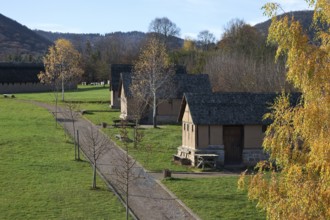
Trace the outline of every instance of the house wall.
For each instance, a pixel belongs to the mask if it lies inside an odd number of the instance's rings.
[[[247,166],[255,166],[259,161],[268,159],[268,155],[264,153],[262,146],[263,138],[264,138],[264,134],[262,130],[262,125],[245,125],[244,128],[244,146],[242,156],[243,164]]]
[[[196,148],[196,126],[193,124],[192,119],[190,113],[189,107],[187,104],[183,118],[182,125],[182,145],[191,148]]]
[[[198,142],[197,144],[198,148],[204,148],[208,146],[209,144],[209,126],[205,125],[198,125]]]
[[[125,95],[124,92],[123,87],[122,90],[120,98],[120,112],[121,110],[120,118],[123,119],[127,119],[128,113],[128,100]]]
[[[244,128],[244,148],[246,149],[250,149],[261,148],[264,136],[264,134],[262,131],[262,126],[260,125],[245,125]]]
[[[118,91],[115,91],[111,90],[110,93],[110,98],[111,108],[119,109],[121,105],[121,102],[119,97],[118,96]]]
[[[209,145],[223,145],[223,126],[221,125],[213,125],[211,126],[210,127],[210,141]]]
[[[176,122],[178,117],[181,105],[181,99],[172,99],[170,100],[161,100],[161,103],[158,105],[157,110],[157,118],[159,122]]]

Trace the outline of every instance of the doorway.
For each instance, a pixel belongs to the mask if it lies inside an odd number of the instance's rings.
[[[228,165],[237,165],[242,163],[242,155],[244,139],[244,127],[242,126],[224,126],[223,129],[223,140],[225,151],[225,164]]]

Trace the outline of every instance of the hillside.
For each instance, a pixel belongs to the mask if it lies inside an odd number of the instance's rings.
[[[279,17],[287,16],[293,16],[295,20],[299,21],[303,28],[311,39],[315,38],[314,37],[314,31],[311,27],[312,22],[313,18],[313,11],[293,11],[295,12],[291,12],[280,15]],[[271,23],[271,19],[268,19],[267,21],[257,24],[254,27],[258,29],[262,34],[267,35],[268,33],[268,29]]]
[[[33,31],[17,22],[1,14],[0,15],[0,61],[34,61],[44,55],[48,48],[52,43],[48,40],[41,36],[37,34]]]
[[[71,41],[77,49],[81,51],[85,48],[87,41],[93,46],[97,46],[106,42],[113,41],[119,41],[127,44],[132,45],[138,46],[147,38],[148,34],[143,32],[138,31],[124,32],[118,32],[108,33],[104,35],[96,34],[85,34],[67,33],[51,32],[39,30],[35,30],[35,34],[36,33],[40,35],[53,42],[60,38],[63,38]],[[181,48],[183,44],[183,39],[175,37],[171,37],[169,41],[169,45],[171,49]]]
[[[58,39],[63,38],[69,40],[74,44],[75,48],[80,49],[84,48],[88,40],[92,45],[94,45],[103,38],[103,36],[99,34],[84,34],[68,33],[52,32],[40,30],[34,30],[35,33],[42,36],[43,37],[52,42],[54,42]]]

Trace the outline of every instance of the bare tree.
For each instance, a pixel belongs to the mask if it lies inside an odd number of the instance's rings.
[[[173,36],[179,36],[180,34],[180,28],[175,25],[177,24],[174,23],[166,17],[162,17],[164,18],[156,18],[150,23],[149,28],[149,32],[155,33],[165,41],[166,44],[167,42],[168,37]]]
[[[90,126],[90,127],[83,131],[84,137],[84,143],[87,148],[88,154],[88,156],[93,166],[93,168],[92,189],[96,189],[97,188],[96,183],[96,175],[97,163],[100,157],[106,153],[107,151],[111,150],[109,143],[109,139],[95,128],[94,126]]]
[[[128,147],[130,141],[129,137],[129,133],[124,121],[122,123],[121,136],[123,143],[123,147],[124,151],[118,151],[117,158],[115,162],[114,169],[116,186],[117,186],[122,195],[124,195],[126,204],[126,220],[129,216],[129,202],[130,192],[129,190],[132,183],[133,185],[135,180],[139,179],[144,172],[142,167],[136,166],[137,161],[129,155],[129,145]],[[141,138],[136,139],[134,136],[134,144],[136,144],[136,148],[140,143],[143,137],[138,134]],[[137,127],[135,127],[133,132],[138,132]]]
[[[78,111],[79,107],[76,103],[72,102],[66,102],[65,107],[66,105],[66,110],[72,123],[73,135],[74,140],[75,156],[75,160],[80,160],[79,148],[78,143],[76,132],[75,122],[78,118],[80,114]]]
[[[212,47],[211,46],[215,44],[215,40],[216,40],[214,35],[207,30],[206,30],[199,32],[199,33],[197,37],[197,41],[199,46],[204,50],[208,50]]]
[[[209,74],[212,85],[213,91],[218,92],[279,92],[283,90],[292,90],[292,86],[285,81],[285,67],[283,61],[275,62],[272,56],[265,56],[261,62],[250,56],[243,55],[237,52],[236,53],[230,52],[218,52],[216,55],[208,59],[204,69],[205,73]]]
[[[155,38],[151,38],[145,48],[141,53],[138,60],[134,66],[134,70],[132,76],[132,84],[131,89],[134,93],[135,97],[137,97],[141,100],[143,99],[147,103],[151,102],[153,113],[153,124],[155,129],[157,126],[157,107],[161,102],[161,100],[165,100],[173,91],[173,83],[174,69],[169,60],[168,53],[167,55],[165,44]]]

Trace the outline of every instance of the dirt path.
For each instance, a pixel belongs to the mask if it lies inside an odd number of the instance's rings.
[[[136,217],[138,219],[145,220],[153,219],[157,220],[166,219],[200,219],[195,214],[161,184],[154,176],[147,173],[145,171],[139,164],[135,164],[131,175],[133,175],[134,179],[129,186],[129,207]],[[98,161],[98,169],[101,174],[106,180],[118,193],[123,199],[125,194],[122,190],[123,186],[121,176],[115,168],[125,166],[125,161],[119,159],[124,157],[125,154],[121,148],[117,147],[115,143],[110,140],[108,148],[111,149],[104,154]],[[80,117],[75,122],[76,129],[79,130],[81,147],[87,157],[91,156],[88,150],[87,146],[83,145],[85,136],[81,135],[83,131],[91,127],[98,128],[88,121]],[[57,116],[59,122],[69,134],[73,135],[72,122],[69,115],[69,112],[59,107]],[[53,115],[55,107],[44,103],[34,102],[33,103],[49,110]],[[98,130],[100,135],[104,136],[104,134]]]

